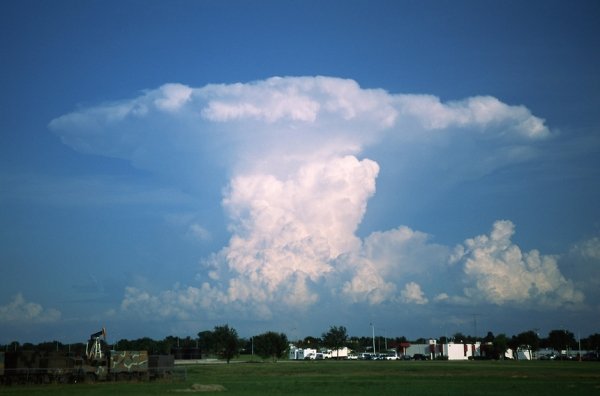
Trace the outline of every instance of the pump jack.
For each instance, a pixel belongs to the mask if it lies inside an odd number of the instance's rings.
[[[86,345],[86,356],[88,361],[97,360],[101,360],[104,355],[102,351],[102,345],[100,340],[101,336],[106,343],[106,331],[104,326],[101,331],[94,333],[90,335],[90,339]]]

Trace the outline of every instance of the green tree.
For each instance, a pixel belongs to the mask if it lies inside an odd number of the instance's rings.
[[[63,350],[63,344],[57,341],[52,341],[48,342],[44,342],[37,344],[37,346],[33,349],[40,351],[50,352],[53,351],[58,351]]]
[[[254,337],[254,351],[260,356],[264,358],[272,358],[274,362],[283,357],[288,348],[288,340],[286,335],[282,333],[278,333],[270,331]]]
[[[322,341],[318,338],[311,336],[306,336],[299,344],[299,346],[303,348],[309,348],[318,349]]]
[[[253,342],[252,338],[247,339],[245,338],[240,338],[239,343],[240,341],[240,353],[243,354],[251,354],[253,349]]]
[[[595,333],[582,340],[583,349],[593,351],[600,351],[600,334],[596,333]]]
[[[148,337],[144,337],[134,341],[135,347],[134,351],[135,350],[143,350],[147,351],[151,353],[156,350],[156,341]]]
[[[12,341],[8,346],[6,350],[9,351],[17,351],[20,347],[20,343],[17,341]]]
[[[489,331],[488,331],[487,335],[484,337],[482,341],[487,343],[492,342],[492,344],[495,338],[493,332]]]
[[[453,341],[456,343],[463,343],[467,342],[467,338],[469,338],[460,332],[456,332],[452,337]]]
[[[208,331],[202,331],[198,333],[198,343],[199,347],[204,354],[214,353],[215,349],[214,344],[214,340],[213,333],[214,332],[206,330]]]
[[[575,339],[574,334],[566,330],[552,330],[548,336],[548,343],[554,350],[559,351],[566,350],[572,348],[576,343]]]
[[[162,353],[168,354],[172,353],[171,351],[176,348],[178,347],[179,342],[179,338],[171,335],[170,335],[166,337],[165,338],[161,343],[160,349]]]
[[[35,350],[35,345],[29,342],[26,342],[21,346],[22,350],[26,350],[30,351]]]
[[[516,337],[516,347],[523,347],[528,349],[530,353],[538,350],[540,345],[540,340],[536,332],[532,331],[528,331],[520,333]]]
[[[492,332],[488,331],[486,336],[481,340],[481,343],[480,350],[483,356],[487,357],[485,358],[490,358],[497,359],[498,357],[496,352],[494,346],[493,342],[495,338]]]
[[[495,358],[498,359],[504,359],[506,351],[508,350],[509,346],[509,341],[510,341],[507,335],[503,334],[499,334],[494,338],[493,343]]]
[[[227,324],[215,327],[212,336],[213,352],[229,363],[231,359],[239,354],[239,340],[237,332],[234,328],[230,328]]]
[[[339,355],[339,349],[345,346],[347,342],[348,338],[347,331],[344,326],[331,326],[328,332],[322,334],[322,339],[325,345],[337,351]],[[334,357],[339,358],[339,356]]]

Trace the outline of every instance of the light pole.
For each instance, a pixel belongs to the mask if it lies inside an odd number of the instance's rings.
[[[384,348],[385,348],[384,350],[386,354],[388,352],[387,341],[387,330],[385,329],[380,329],[380,331],[383,330],[384,336]]]
[[[372,335],[373,351],[373,355],[377,354],[376,353],[375,346],[375,336],[374,325],[375,324],[371,323],[372,331]]]
[[[578,355],[578,359],[581,363],[582,359],[581,342],[580,332],[578,332],[578,350],[579,348]]]

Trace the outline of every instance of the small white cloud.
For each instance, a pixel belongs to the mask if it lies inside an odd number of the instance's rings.
[[[414,282],[411,282],[406,284],[404,288],[401,292],[401,300],[406,303],[412,303],[420,305],[428,304],[428,300],[421,289],[420,285]]]
[[[157,97],[154,101],[154,103],[159,109],[167,111],[175,111],[179,109],[189,101],[193,92],[193,89],[181,84],[166,84],[159,88]]]
[[[583,258],[593,260],[600,260],[600,237],[593,237],[575,245],[571,248],[571,253],[581,256]]]
[[[207,229],[196,223],[194,223],[189,226],[189,231],[192,236],[196,239],[200,241],[209,241],[211,238],[211,233]]]
[[[446,293],[440,293],[434,297],[433,301],[437,303],[443,303],[457,305],[472,305],[473,301],[468,299],[467,297],[461,296],[451,296]]]
[[[371,234],[364,240],[362,255],[377,263],[378,270],[387,278],[395,279],[408,275],[428,273],[437,268],[441,268],[449,253],[449,248],[431,242],[428,234],[413,230],[405,226],[401,226],[394,229],[382,232],[378,231]]]
[[[61,314],[58,310],[51,308],[45,308],[40,304],[32,302],[27,302],[24,298],[21,293],[18,293],[11,302],[6,305],[0,307],[0,321],[8,323],[14,322],[17,323],[49,323],[59,321]]]
[[[357,302],[366,301],[372,305],[377,305],[389,300],[394,299],[396,292],[396,287],[393,283],[385,281],[370,262],[366,260],[362,260],[362,265],[355,272],[351,280],[344,284],[342,290],[343,295],[351,302]]]

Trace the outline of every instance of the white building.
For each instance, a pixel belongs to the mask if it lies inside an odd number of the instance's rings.
[[[439,347],[436,340],[430,339],[428,343],[420,344],[408,344],[402,346],[402,354],[412,357],[416,355],[421,355],[429,359],[434,359],[440,356],[442,352]]]
[[[317,354],[317,350],[312,348],[298,348],[292,344],[290,344],[289,349],[289,360],[296,360],[315,359]]]
[[[330,357],[334,359],[347,359],[350,354],[351,354],[351,350],[347,347],[344,347],[339,349],[330,351]]]
[[[455,343],[451,342],[443,345],[443,355],[447,356],[448,360],[466,360],[481,356],[481,344],[482,343],[478,342],[470,344]]]
[[[446,344],[438,344],[436,340],[430,339],[428,344],[412,344],[408,346],[403,346],[403,354],[414,358],[416,355],[420,355],[428,359],[435,359],[445,357],[449,360],[466,360],[481,356],[481,343],[478,342],[470,344],[456,343],[451,342]]]
[[[351,352],[349,348],[345,347],[335,350],[326,349],[322,349],[318,351],[312,348],[297,348],[295,345],[291,344],[289,346],[289,360],[303,360],[308,359],[312,360],[317,359],[347,359]]]
[[[524,347],[519,347],[515,352],[514,350],[509,348],[505,353],[504,358],[506,359],[527,360],[532,360],[533,358],[533,354],[531,350]]]

